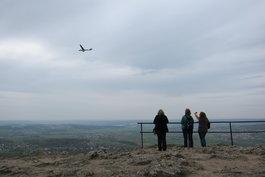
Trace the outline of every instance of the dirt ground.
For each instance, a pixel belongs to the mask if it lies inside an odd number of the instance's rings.
[[[89,176],[100,177],[107,177],[111,176],[120,177],[136,177],[140,176],[159,177],[170,177],[183,176],[198,177],[202,176],[213,177],[235,176],[254,177],[265,177],[265,146],[261,146],[248,148],[225,146],[214,146],[203,148],[185,148],[177,146],[170,146],[167,151],[161,152],[154,147],[150,147],[145,149],[139,149],[129,152],[111,153],[100,151],[89,152],[85,154],[65,155],[39,155],[23,157],[0,157],[0,176],[9,177],[26,177],[30,176],[39,177],[50,177],[69,176],[85,177]]]

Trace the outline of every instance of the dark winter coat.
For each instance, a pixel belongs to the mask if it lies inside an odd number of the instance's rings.
[[[154,129],[155,133],[159,134],[160,133],[164,133],[168,132],[168,130],[167,123],[169,122],[167,116],[163,115],[156,115],[154,120],[153,123],[155,124],[155,128]]]

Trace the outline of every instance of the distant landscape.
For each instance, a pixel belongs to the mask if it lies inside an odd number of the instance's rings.
[[[0,154],[10,156],[18,155],[41,154],[50,154],[57,153],[62,154],[86,152],[100,150],[111,152],[124,151],[135,149],[140,147],[140,127],[135,120],[131,121],[99,121],[67,122],[47,122],[5,121],[0,122]],[[234,144],[238,146],[252,146],[261,144],[265,145],[265,133],[260,133],[256,134],[234,134]],[[230,144],[230,134],[207,134],[207,140],[208,144]],[[248,124],[233,124],[233,131],[252,130],[265,130],[265,123],[250,123]],[[173,144],[182,145],[182,134],[177,134],[169,133],[167,137],[168,144]],[[151,133],[149,134],[144,134],[144,146],[152,146],[156,144],[156,136]],[[229,127],[228,124],[212,124],[210,131],[228,131]],[[180,131],[180,125],[169,125],[170,131]],[[152,131],[154,125],[144,125],[144,131]],[[194,133],[195,146],[199,146],[198,134]],[[197,129],[197,125],[195,125],[195,132]]]

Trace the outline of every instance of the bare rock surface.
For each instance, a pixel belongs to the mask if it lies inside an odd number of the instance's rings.
[[[39,177],[91,177],[108,177],[112,176],[117,177],[174,177],[187,176],[194,177],[198,176],[217,177],[231,176],[254,177],[265,177],[265,146],[247,147],[226,146],[220,145],[217,145],[204,148],[185,148],[177,146],[172,146],[166,151],[158,151],[153,147],[126,152],[114,153],[109,153],[105,151],[94,151],[80,154],[52,155],[39,155],[24,157],[0,157],[0,176],[7,177],[22,177],[26,176]]]

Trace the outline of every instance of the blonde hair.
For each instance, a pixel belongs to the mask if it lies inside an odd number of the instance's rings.
[[[159,115],[164,115],[164,111],[161,109],[159,109],[158,114]]]

